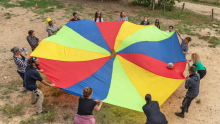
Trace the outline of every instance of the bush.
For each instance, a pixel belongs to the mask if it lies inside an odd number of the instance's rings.
[[[171,11],[174,9],[175,1],[176,0],[163,0],[162,2],[162,6],[159,6],[159,7],[164,9],[164,3],[165,5],[165,9]]]
[[[149,6],[151,4],[151,0],[134,0],[136,1],[132,1],[131,4],[131,5],[135,6],[139,5],[137,6]]]
[[[175,1],[176,0],[158,0],[158,2],[159,3],[155,4],[154,8],[157,9],[157,8],[164,9],[164,3],[165,5],[165,9],[171,11],[174,9]],[[149,6],[153,4],[151,1],[152,0],[134,0],[136,1],[132,1],[131,4],[131,5],[138,6],[145,6],[150,7],[151,10],[152,8],[152,6]]]

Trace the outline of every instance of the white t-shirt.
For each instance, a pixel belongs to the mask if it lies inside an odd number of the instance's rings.
[[[100,18],[98,18],[97,17],[96,22],[100,22]],[[103,22],[103,18],[101,18],[101,22]],[[95,21],[95,18],[93,18],[93,21]]]
[[[166,31],[167,33],[171,33],[168,31],[170,30]]]

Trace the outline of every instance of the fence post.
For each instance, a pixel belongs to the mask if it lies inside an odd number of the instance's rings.
[[[153,4],[153,11],[155,7],[155,0],[152,0]]]
[[[181,16],[182,14],[184,9],[185,3],[183,3],[182,11],[181,12]]]
[[[214,21],[214,9],[212,9],[212,21]]]
[[[164,14],[165,12],[165,8],[166,0],[164,0]]]

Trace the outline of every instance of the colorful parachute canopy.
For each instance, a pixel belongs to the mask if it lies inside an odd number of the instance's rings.
[[[59,30],[57,34],[42,40],[40,44],[31,55],[38,57],[41,65],[39,66],[43,69],[45,74],[52,83],[56,84],[56,86],[69,93],[79,96],[83,96],[83,88],[88,86],[93,88],[93,92],[92,99],[100,99],[104,102],[142,112],[142,106],[146,103],[144,99],[146,94],[152,94],[152,100],[158,101],[160,105],[164,103],[167,98],[179,87],[184,80],[183,72],[185,71],[186,60],[179,44],[178,38],[176,32],[168,33],[161,31],[153,25],[144,26],[142,25],[138,25],[125,21],[121,21],[97,23],[89,20],[82,20],[68,23]],[[170,62],[174,64],[174,68],[169,70],[166,64]],[[112,55],[111,59],[110,55],[116,51],[116,56]]]

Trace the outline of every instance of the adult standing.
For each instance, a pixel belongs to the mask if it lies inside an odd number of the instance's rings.
[[[49,112],[45,111],[42,111],[42,105],[44,97],[43,96],[42,91],[38,89],[36,82],[37,80],[44,84],[52,87],[56,85],[54,84],[50,84],[48,83],[44,80],[42,78],[39,73],[40,72],[44,73],[43,72],[43,70],[37,71],[37,67],[40,65],[38,59],[35,57],[31,57],[27,62],[28,64],[25,71],[25,78],[24,80],[26,89],[30,91],[32,91],[31,98],[31,102],[33,106],[36,102],[37,100],[37,108],[36,112],[37,114],[41,113],[44,114]],[[35,101],[35,96],[37,96],[37,98]]]
[[[151,101],[151,95],[149,94],[148,93],[145,97],[146,102],[147,102],[142,108],[144,112],[147,117],[147,122],[144,124],[166,124],[168,123],[165,116],[160,110],[159,105],[157,101]]]
[[[26,63],[29,56],[29,55],[25,47],[24,47],[20,49],[18,48],[20,47],[15,46],[17,47],[13,47],[11,50],[11,53],[12,51],[14,55],[13,56],[14,61],[17,66],[17,71],[21,78],[22,78],[23,82],[23,86],[22,90],[23,92],[28,90],[25,88],[24,78],[25,72],[26,66],[27,68],[27,63]],[[23,52],[25,53],[25,57],[20,53]]]
[[[75,21],[81,20],[82,19],[78,18],[78,15],[75,11],[73,14],[73,18],[68,22]]]
[[[42,39],[40,39],[36,37],[35,36],[35,32],[33,30],[29,30],[28,32],[29,36],[27,36],[27,40],[29,44],[31,47],[32,51],[34,51],[34,50],[38,45],[41,40]]]
[[[103,103],[102,101],[98,100],[92,100],[91,97],[93,93],[93,89],[89,87],[87,87],[83,89],[83,96],[79,98],[78,109],[76,116],[75,116],[73,124],[95,124],[95,118],[94,120],[92,112],[93,110],[98,111],[100,110]],[[96,104],[99,103],[99,105]]]
[[[189,71],[189,73],[190,75],[186,77],[185,82],[185,88],[188,89],[188,90],[184,99],[182,103],[182,108],[181,106],[182,112],[180,113],[174,113],[178,116],[183,118],[185,117],[184,114],[186,111],[188,114],[188,109],[190,105],[192,100],[196,97],[198,96],[199,92],[200,79],[200,75],[197,73],[194,72],[196,71],[195,67],[191,66],[188,71]]]
[[[46,26],[46,30],[48,33],[48,37],[53,35],[57,33],[58,30],[59,32],[59,28],[55,25],[57,24],[53,24],[53,21],[49,18],[47,18],[46,21],[48,24],[47,28]]]
[[[124,12],[123,10],[120,14],[119,21],[128,21],[128,17],[126,17]]]
[[[192,59],[187,61],[189,69],[190,67],[190,63],[192,60],[193,64],[192,66],[195,67],[197,73],[198,72],[200,75],[200,81],[206,74],[206,69],[202,63],[198,54],[196,53],[192,53],[191,58]]]
[[[93,19],[94,22],[103,22],[103,18],[101,16],[101,12],[97,12],[96,11],[95,16]]]
[[[159,28],[160,30],[160,26],[159,19],[156,19],[155,22],[155,26]]]
[[[140,24],[141,25],[150,25],[150,21],[149,23],[148,18],[146,15],[143,20]]]

